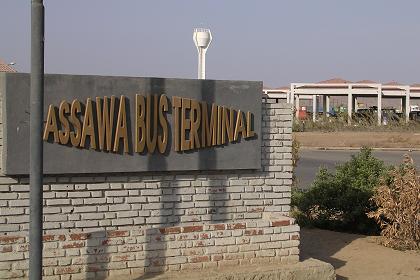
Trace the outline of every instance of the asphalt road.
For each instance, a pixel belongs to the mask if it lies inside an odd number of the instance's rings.
[[[299,188],[305,188],[309,187],[320,167],[325,167],[330,170],[335,170],[335,165],[350,160],[350,156],[359,152],[356,150],[322,150],[300,149],[299,154],[300,158],[296,170],[297,184]],[[404,153],[405,154],[409,154],[413,159],[416,165],[420,167],[420,151],[415,151],[411,152],[405,151],[388,151],[378,150],[373,152],[374,156],[384,161],[388,165],[394,165],[402,163]]]

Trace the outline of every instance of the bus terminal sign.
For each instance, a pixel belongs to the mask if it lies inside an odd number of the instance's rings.
[[[259,169],[261,165],[261,82],[175,79],[65,75],[45,75],[44,109],[45,113],[43,134],[44,144],[44,174],[54,174],[166,171],[239,169]],[[0,75],[0,91],[3,101],[3,174],[28,174],[29,150],[29,74],[5,73]]]

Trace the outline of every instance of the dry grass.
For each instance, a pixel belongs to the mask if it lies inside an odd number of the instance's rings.
[[[349,125],[347,118],[347,114],[343,113],[336,118],[330,117],[319,117],[315,122],[311,119],[303,120],[299,120],[295,119],[293,123],[293,132],[308,132],[315,131],[328,132],[347,131],[378,132],[415,132],[420,130],[420,122],[414,121],[405,122],[405,120],[389,120],[386,125],[377,126],[377,120],[375,117],[363,119],[353,117],[353,121]]]
[[[383,245],[397,249],[420,249],[420,179],[410,157],[407,155],[404,163],[401,167],[389,171],[389,177],[383,181],[379,188],[377,188],[371,200],[378,206],[378,210],[368,213],[368,216],[375,219],[381,227],[381,234],[383,237],[381,242]]]
[[[411,132],[354,132],[348,131],[327,133],[323,132],[294,132],[294,137],[299,141],[302,148],[314,147],[315,148],[333,148],[346,147],[359,148],[363,147],[380,148],[409,149],[420,149],[420,129],[417,133]]]

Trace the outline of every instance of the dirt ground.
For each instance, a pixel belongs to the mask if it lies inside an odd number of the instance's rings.
[[[412,251],[398,251],[379,245],[375,242],[375,237],[371,237],[354,234],[340,233],[331,231],[316,229],[301,229],[301,257],[303,260],[312,257],[332,264],[336,270],[338,280],[350,279],[351,280],[396,280],[400,279],[409,280],[420,280],[420,252]]]
[[[419,133],[403,132],[334,132],[330,133],[318,132],[297,132],[293,134],[302,147],[334,148],[345,147],[359,148],[363,146],[366,146],[374,148],[397,148],[420,149],[420,130]]]

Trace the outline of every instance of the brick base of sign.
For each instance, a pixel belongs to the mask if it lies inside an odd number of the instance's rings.
[[[262,104],[262,115],[261,148],[262,165],[260,170],[235,170],[106,174],[45,176],[44,181],[44,279],[77,279],[94,278],[99,279],[119,274],[141,275],[146,272],[212,268],[244,264],[294,261],[298,261],[299,228],[288,215],[290,210],[292,175],[292,110],[289,104]],[[28,277],[29,186],[27,177],[9,177],[0,175],[0,279],[8,278],[24,279]],[[0,138],[2,128],[0,111]]]
[[[117,230],[82,233],[50,235],[44,235],[44,279],[98,279],[120,275],[130,275],[135,278],[149,272],[157,272],[213,268],[260,263],[286,263],[297,262],[299,258],[299,227],[295,225],[293,219],[286,217],[276,217],[270,221],[265,219],[229,223],[194,225],[143,229],[140,227],[129,230]],[[8,235],[0,237],[0,261],[7,259],[8,263],[0,263],[2,267],[0,271],[1,278],[18,278],[27,276],[28,262],[24,260],[30,248],[26,237]]]

